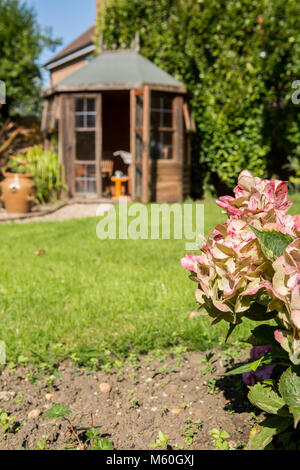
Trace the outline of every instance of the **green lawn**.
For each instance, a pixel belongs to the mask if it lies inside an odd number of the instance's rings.
[[[180,266],[180,259],[185,253],[185,242],[181,240],[115,240],[100,241],[96,236],[97,218],[53,223],[35,223],[23,225],[0,225],[0,257],[2,264],[0,280],[0,338],[6,342],[9,360],[16,360],[21,356],[32,358],[32,350],[43,355],[47,350],[59,358],[80,356],[92,347],[102,352],[108,349],[120,356],[126,355],[130,351],[142,352],[179,345],[194,349],[203,349],[222,344],[227,325],[223,323],[209,329],[209,319],[188,320],[188,313],[196,309],[194,294],[196,284],[188,280],[188,273]],[[206,232],[223,219],[221,212],[214,202],[206,202],[205,207],[205,226]],[[245,322],[232,336],[232,341],[245,338],[250,330],[250,323]],[[299,197],[292,213],[300,212]],[[46,250],[46,255],[36,256],[35,252],[42,249]]]

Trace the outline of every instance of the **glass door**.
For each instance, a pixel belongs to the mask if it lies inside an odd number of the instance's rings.
[[[101,154],[101,149],[99,143],[99,134],[102,130],[97,125],[98,121],[99,105],[99,99],[102,97],[90,96],[75,97],[75,134],[74,183],[74,190],[75,194],[98,195],[101,191],[101,174],[100,170]]]
[[[150,121],[150,93],[148,87],[143,88],[145,89],[134,90],[131,95],[131,102],[132,136],[133,172],[133,197],[144,202],[148,202],[149,196],[148,197],[149,158]]]

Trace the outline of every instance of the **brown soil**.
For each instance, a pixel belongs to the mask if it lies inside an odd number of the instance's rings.
[[[90,427],[93,419],[94,426],[101,426],[101,431],[117,450],[144,449],[152,449],[160,430],[168,436],[170,445],[174,448],[201,450],[212,449],[213,443],[208,431],[214,428],[225,430],[231,435],[228,440],[232,448],[238,448],[241,442],[246,443],[249,435],[250,428],[253,424],[249,406],[247,413],[246,387],[242,384],[241,377],[237,376],[224,379],[222,376],[228,364],[225,353],[216,353],[208,366],[204,353],[189,353],[182,357],[169,356],[160,361],[149,356],[143,357],[136,363],[126,364],[120,371],[114,370],[109,373],[101,371],[89,371],[83,368],[74,370],[74,365],[66,364],[59,366],[57,370],[59,377],[54,378],[47,376],[37,379],[31,371],[6,367],[0,376],[0,391],[13,392],[8,401],[0,400],[0,408],[15,417],[13,421],[19,423],[19,429],[9,433],[4,438],[0,420],[0,450],[33,449],[47,435],[47,450],[66,449],[70,440],[76,445],[74,437],[65,434],[69,425],[62,419],[46,419],[41,415],[54,404],[62,404],[70,407],[73,413],[69,416],[73,425],[80,427]],[[195,432],[193,442],[187,443],[187,436],[182,432],[190,422]],[[100,383],[108,383],[112,390],[108,393],[100,392]],[[29,413],[38,409],[41,414],[36,418],[28,418]],[[193,423],[201,419],[202,429]]]

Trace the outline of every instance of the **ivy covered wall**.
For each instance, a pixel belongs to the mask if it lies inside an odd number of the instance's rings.
[[[97,21],[97,38],[102,31],[105,44],[110,46],[130,45],[138,30],[141,38],[141,53],[162,68],[187,85],[198,130],[193,143],[194,195],[199,197],[205,185],[211,184],[218,190],[224,191],[224,186],[232,188],[241,169],[248,169],[261,177],[278,175],[283,178],[288,176],[283,168],[289,155],[300,159],[300,106],[293,105],[291,101],[293,80],[300,79],[300,1],[294,0],[104,0]]]

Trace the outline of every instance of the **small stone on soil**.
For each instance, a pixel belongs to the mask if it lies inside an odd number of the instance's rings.
[[[108,383],[102,383],[99,385],[99,389],[101,393],[110,393],[112,388],[111,389],[111,385]]]
[[[12,391],[3,391],[1,392],[0,393],[0,401],[3,401],[8,402],[8,401],[16,396],[16,393]]]
[[[169,411],[173,414],[180,414],[182,411],[182,409],[180,408],[173,408]]]
[[[36,409],[32,410],[30,413],[29,411],[28,418],[29,419],[35,419],[39,417],[41,413],[39,409]]]

